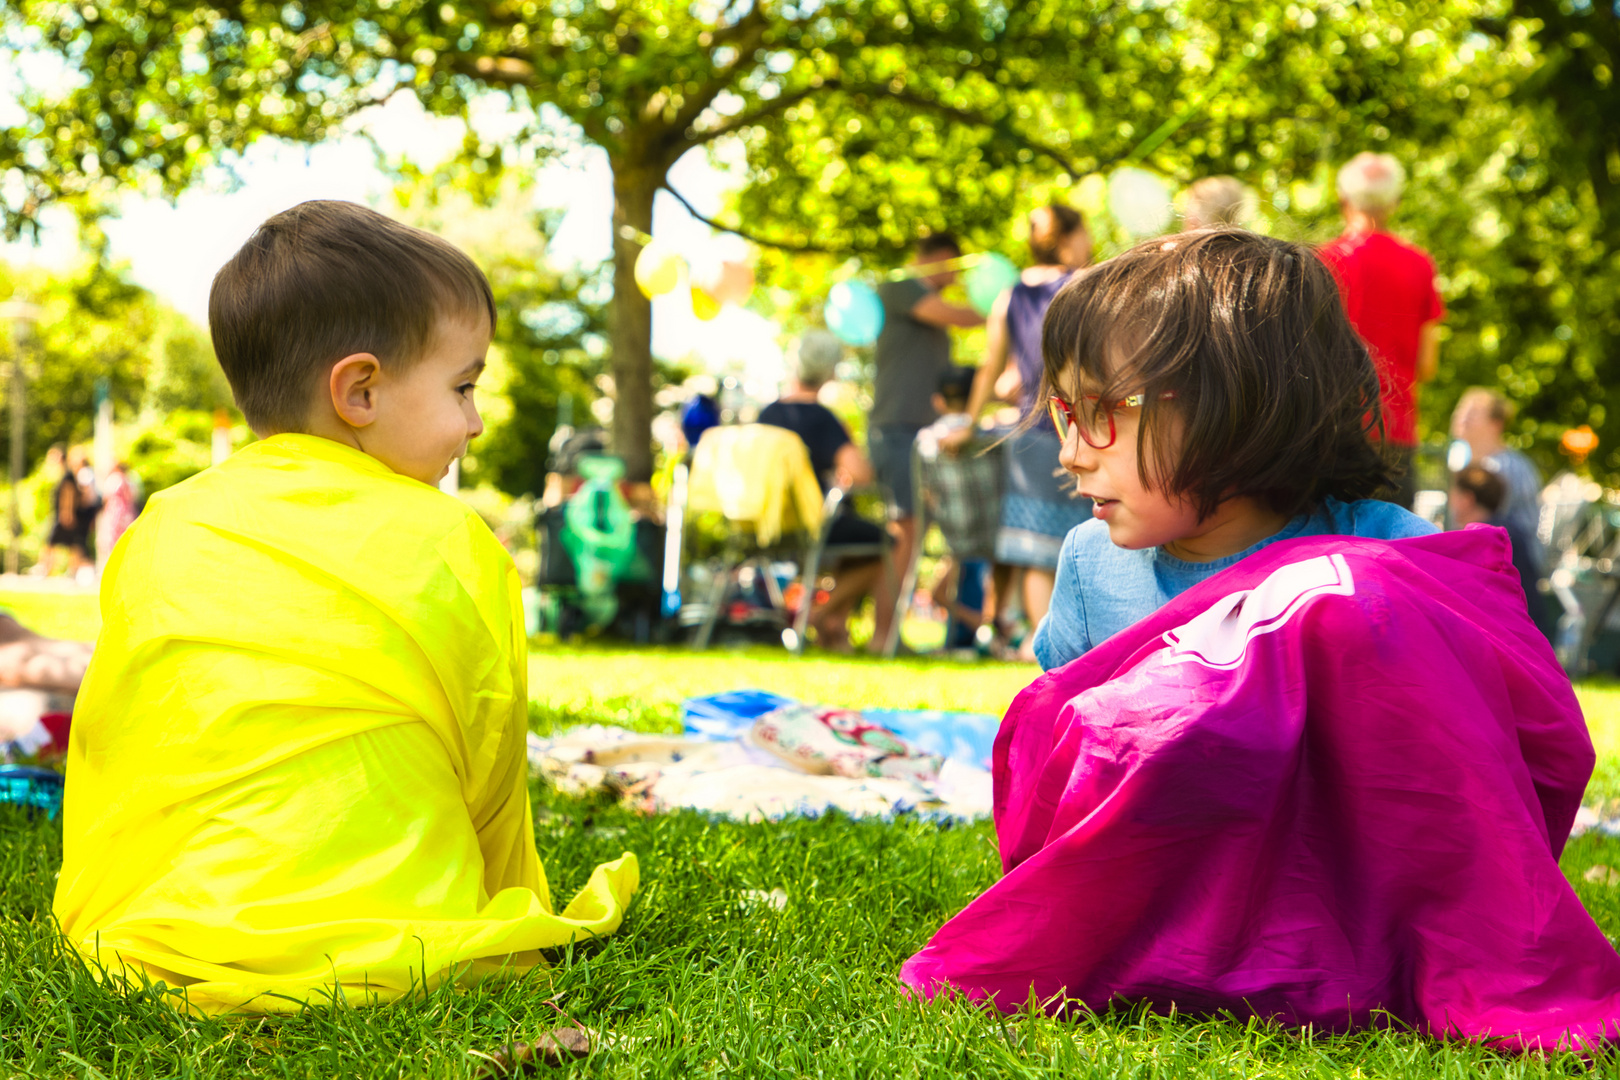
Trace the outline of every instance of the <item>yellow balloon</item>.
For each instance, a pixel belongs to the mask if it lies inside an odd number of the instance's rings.
[[[654,239],[644,246],[637,259],[634,269],[634,276],[639,289],[648,299],[674,291],[679,283],[684,265],[680,255]]]
[[[693,312],[699,320],[708,321],[716,317],[721,311],[721,303],[698,286],[692,286],[691,293]]]
[[[755,286],[755,274],[751,265],[744,261],[725,261],[720,264],[720,271],[717,283],[709,291],[718,302],[723,303],[740,304],[747,300]]]

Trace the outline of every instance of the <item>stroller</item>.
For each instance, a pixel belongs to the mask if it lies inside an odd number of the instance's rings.
[[[892,636],[896,639],[915,592],[922,556],[930,525],[938,528],[948,555],[957,563],[956,600],[970,606],[982,607],[984,588],[969,576],[976,573],[982,577],[993,558],[1005,468],[1004,447],[994,436],[981,435],[955,455],[940,447],[940,431],[929,427],[918,434],[912,450],[912,483],[916,494],[917,538],[909,565],[904,569]],[[947,621],[945,648],[950,649],[960,633],[954,617]],[[885,655],[894,655],[898,641],[889,643]]]
[[[1547,551],[1550,592],[1562,609],[1554,650],[1572,678],[1600,671],[1620,674],[1620,507],[1598,485],[1564,472],[1544,488],[1541,521],[1538,531]]]

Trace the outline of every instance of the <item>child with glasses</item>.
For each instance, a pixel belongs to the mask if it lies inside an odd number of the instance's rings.
[[[1620,959],[1558,865],[1596,759],[1580,706],[1550,645],[1529,619],[1507,532],[1487,526],[1440,534],[1401,508],[1367,499],[1390,480],[1376,444],[1378,379],[1326,269],[1307,248],[1247,233],[1203,230],[1145,244],[1102,265],[1058,294],[1044,323],[1044,387],[1064,440],[1060,460],[1095,504],[1095,518],[1068,533],[1051,610],[1034,648],[1049,670],[1016,697],[998,729],[993,756],[995,831],[1004,874],[949,921],[900,970],[912,994],[962,996],[1013,1012],[1037,1001],[1049,1012],[1101,1011],[1123,1001],[1162,1012],[1227,1015],[1336,1031],[1394,1024],[1432,1036],[1489,1039],[1496,1048],[1585,1048],[1620,1036]]]
[[[1069,532],[1060,554],[1051,608],[1034,637],[1035,657],[1047,671],[1067,663],[1198,583],[1278,540],[1327,534],[1390,539],[1430,534],[1435,527],[1394,504],[1371,498],[1393,481],[1378,445],[1378,377],[1366,349],[1349,325],[1331,275],[1307,248],[1243,231],[1213,230],[1150,241],[1078,278],[1055,299],[1044,324],[1044,393],[1063,445],[1059,460],[1094,507],[1093,518]]]

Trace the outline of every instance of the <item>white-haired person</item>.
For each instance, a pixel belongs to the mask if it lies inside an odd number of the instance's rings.
[[[1392,500],[1410,509],[1416,491],[1413,470],[1417,441],[1416,421],[1418,386],[1433,379],[1438,367],[1439,327],[1446,310],[1435,283],[1435,266],[1427,252],[1390,234],[1389,219],[1401,201],[1406,172],[1392,155],[1363,152],[1351,159],[1337,174],[1337,191],[1345,223],[1344,234],[1321,248],[1319,253],[1336,277],[1352,325],[1367,345],[1380,375],[1384,439],[1399,459],[1403,474]]]
[[[1201,178],[1190,185],[1187,191],[1183,216],[1185,228],[1190,230],[1223,225],[1243,225],[1251,213],[1253,199],[1247,186],[1236,178],[1228,175],[1218,175]]]
[[[843,344],[826,330],[811,330],[801,337],[792,353],[788,391],[761,410],[757,421],[796,432],[805,444],[824,494],[835,485],[846,490],[871,484],[873,475],[872,463],[853,441],[843,422],[819,400],[820,389],[836,377],[836,368],[843,355]],[[876,597],[874,643],[885,641],[894,609],[892,589],[885,578],[881,557],[840,560],[833,570],[834,584],[827,601],[812,613],[810,626],[815,630],[818,646],[835,651],[850,651],[847,625],[850,614],[868,594]],[[855,515],[846,501],[827,533],[829,546],[882,544],[888,540],[883,527]]]

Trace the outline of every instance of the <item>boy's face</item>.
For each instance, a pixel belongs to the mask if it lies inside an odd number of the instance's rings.
[[[377,419],[359,432],[362,450],[399,473],[435,486],[448,472],[451,462],[465,454],[469,441],[484,431],[474,398],[475,385],[484,368],[491,337],[486,319],[473,324],[462,319],[440,319],[425,356],[405,372],[386,374],[378,387]]]
[[[1460,526],[1478,523],[1488,523],[1489,517],[1470,492],[1454,485],[1450,492],[1450,510],[1454,522]]]

